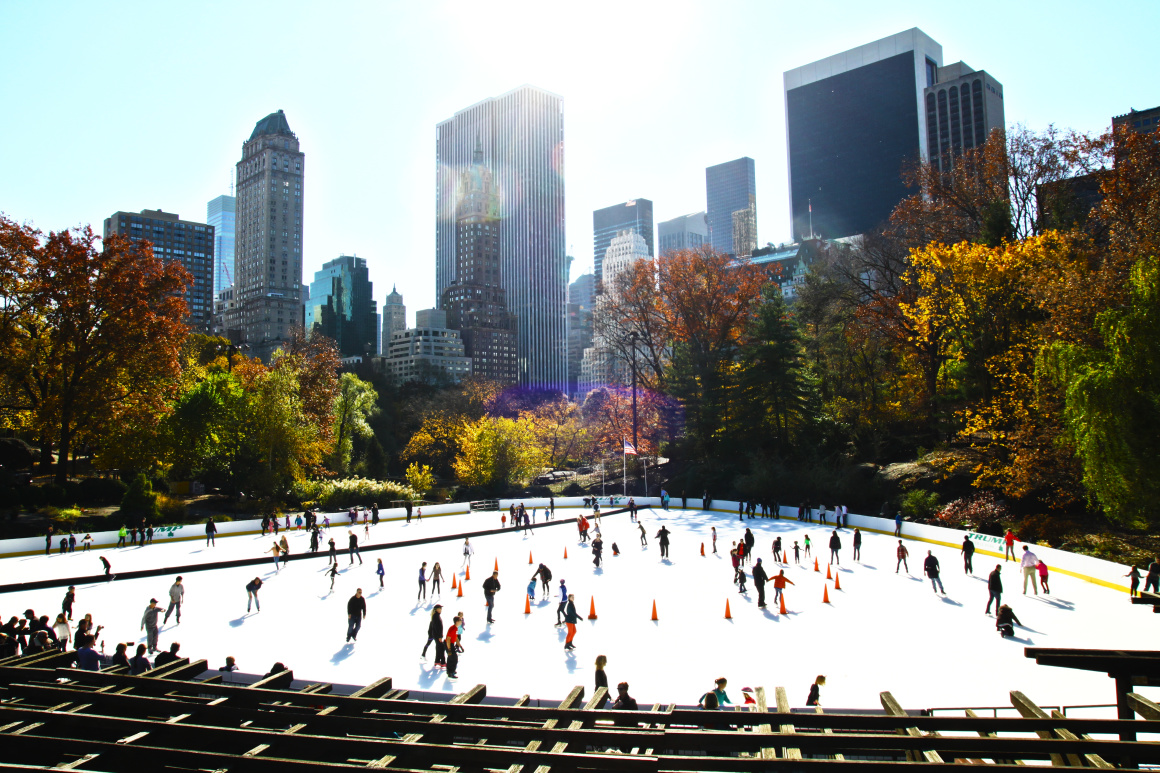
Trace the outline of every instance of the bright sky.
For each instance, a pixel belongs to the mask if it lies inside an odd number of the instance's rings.
[[[637,197],[653,199],[656,222],[705,208],[704,167],[746,155],[756,159],[759,242],[789,239],[782,71],[915,26],[943,45],[944,64],[960,60],[993,74],[1005,87],[1006,120],[1039,129],[1050,123],[1098,133],[1113,115],[1160,104],[1155,54],[1160,2],[1123,0],[1101,9],[1073,0],[950,3],[745,1],[409,2],[24,2],[0,0],[0,212],[48,231],[90,222],[96,231],[112,211],[159,208],[204,222],[208,200],[227,191],[233,167],[256,121],[282,108],[307,157],[304,212],[305,282],[323,262],[343,253],[367,258],[379,305],[394,283],[403,292],[409,315],[434,304],[435,124],[465,107],[528,82],[565,97],[567,235],[574,277],[591,268],[592,210]]]

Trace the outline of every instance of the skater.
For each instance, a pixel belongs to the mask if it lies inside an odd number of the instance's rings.
[[[601,565],[601,562],[603,546],[603,541],[598,530],[595,538],[592,543],[593,563],[598,569]]]
[[[536,580],[534,575],[529,581],[526,590],[526,594],[531,602],[535,600]]]
[[[456,617],[448,628],[446,638],[443,643],[443,647],[446,654],[445,664],[447,677],[452,680],[457,679],[457,674],[459,647],[458,623],[460,619]]]
[[[428,647],[435,642],[435,666],[445,665],[444,625],[441,616],[442,605],[436,604],[432,610],[429,620],[428,631],[428,637],[421,653],[421,658],[426,661]]]
[[[775,602],[781,602],[783,597],[783,592],[786,584],[796,584],[785,576],[783,568],[777,576],[773,578],[775,594]]]
[[[906,569],[906,570],[909,575],[909,569],[907,563],[907,559],[909,554],[907,549],[903,544],[902,540],[900,538],[896,552],[897,561],[896,564],[896,572],[897,574],[900,566]]]
[[[331,563],[337,563],[337,556],[336,543],[334,538],[330,536],[329,540],[328,561]]]
[[[145,630],[147,634],[148,652],[150,655],[158,650],[158,627],[157,618],[160,613],[157,600],[152,598],[144,613],[141,622],[141,630]]]
[[[669,532],[666,526],[662,525],[656,536],[659,542],[661,554],[662,558],[667,558],[669,554]]]
[[[644,526],[638,520],[638,528],[640,532],[640,537],[641,545],[647,547],[647,543],[646,532]],[[714,530],[714,545],[715,543],[715,528]]]
[[[86,533],[86,534],[82,541],[82,552],[88,552],[91,548],[93,543],[93,539],[90,533]]]
[[[902,529],[902,516],[901,511],[897,511],[895,517],[895,528],[894,537],[901,537]]]
[[[487,606],[487,623],[494,623],[493,614],[495,593],[501,590],[501,585],[498,579],[498,571],[493,571],[490,577],[483,582],[483,589]]]
[[[126,541],[128,534],[128,530],[123,524],[118,531],[118,540],[116,547],[120,548],[122,547],[126,547]]]
[[[470,566],[470,561],[474,551],[473,547],[470,545],[469,538],[465,538],[463,549],[463,562],[460,567]]]
[[[567,598],[567,604],[564,616],[567,629],[567,634],[564,649],[568,651],[575,649],[573,642],[576,632],[576,626],[580,618],[577,612],[574,601],[574,596],[570,594]]]
[[[103,565],[105,577],[107,582],[111,582],[113,578],[111,574],[111,565],[107,558],[103,555],[98,557]]]
[[[820,687],[825,685],[826,677],[823,675],[818,675],[816,678],[809,691],[806,704],[808,706],[820,706]]]
[[[840,564],[840,557],[841,541],[836,529],[831,532],[832,534],[829,541],[830,555],[830,563]]]
[[[775,562],[780,563],[782,562],[781,553],[782,555],[782,541],[780,535],[773,540],[772,551]]]
[[[762,565],[761,558],[757,558],[753,571],[753,580],[758,596],[757,608],[765,608],[765,585],[768,580],[768,577]]]
[[[346,642],[356,641],[358,632],[361,628],[362,621],[365,617],[367,613],[365,600],[362,594],[362,589],[358,587],[354,596],[349,599],[347,607],[348,615],[348,625],[346,637]]]
[[[1043,588],[1044,594],[1050,595],[1050,591],[1048,585],[1048,567],[1044,561],[1038,560],[1037,569],[1040,586]]]
[[[329,565],[327,572],[330,578],[330,591],[333,591],[336,578],[339,572],[337,560]]]
[[[559,589],[560,599],[557,610],[557,622],[555,626],[559,626],[563,624],[563,621],[562,617],[566,611],[569,594],[563,578],[560,581]]]
[[[1004,560],[1015,560],[1014,550],[1015,536],[1009,527],[1004,536],[1005,549]]]
[[[542,585],[543,595],[547,600],[550,590],[550,582],[552,578],[552,572],[541,562],[532,577],[533,581],[538,577]]]
[[[258,596],[258,592],[262,586],[262,581],[259,577],[255,577],[246,585],[247,597],[247,615],[251,610],[251,601],[256,608],[260,613],[260,604]]]
[[[1038,559],[1032,551],[1024,544],[1022,557],[1020,565],[1023,570],[1023,593],[1025,596],[1028,579],[1030,579],[1035,595],[1038,595],[1038,584],[1036,578],[1036,567],[1038,563]]]
[[[353,565],[354,557],[358,556],[360,565],[363,563],[359,551],[357,538],[352,531],[348,531],[348,553],[350,557],[350,564]]]
[[[274,542],[271,549],[264,551],[272,554],[276,570],[276,572],[280,571],[279,560],[281,553],[281,547],[278,542]]]
[[[172,612],[176,611],[176,623],[180,625],[181,615],[181,608],[184,598],[185,591],[181,576],[177,576],[174,582],[169,589],[169,597],[170,601],[163,620],[163,624],[167,622]]]
[[[854,557],[855,562],[860,560],[860,550],[862,542],[862,536],[859,529],[856,527],[854,531],[853,541]]]
[[[423,562],[419,572],[418,580],[419,586],[419,590],[417,594],[417,600],[426,598],[426,571],[427,563]]]
[[[969,536],[964,537],[961,549],[961,553],[964,564],[964,574],[973,575],[973,555],[976,550]]]
[[[804,553],[807,558],[811,556],[811,542],[810,538],[808,534],[803,536],[804,549]]]
[[[745,532],[744,541],[745,549],[744,556],[752,561],[752,554],[755,543],[755,537],[748,527]]]
[[[1139,595],[1140,574],[1139,569],[1136,565],[1133,565],[1128,574],[1123,576],[1130,578],[1130,597],[1138,597]]]
[[[217,528],[213,517],[210,517],[206,523],[205,530],[207,539],[206,546],[216,546],[216,538]]]
[[[1154,558],[1149,565],[1147,574],[1145,580],[1144,592],[1149,592],[1149,590],[1160,593],[1160,558]]]
[[[717,554],[717,533],[715,527],[711,527],[712,553]],[[642,527],[642,540],[644,533]]]
[[[939,576],[939,563],[937,558],[933,556],[932,551],[928,550],[928,555],[924,561],[924,573],[931,579],[932,585],[932,589],[936,592],[940,592],[945,596],[945,590]]]
[[[431,591],[432,595],[441,594],[440,588],[443,577],[440,564],[436,562],[433,567],[430,575],[431,587]]]
[[[70,585],[62,601],[62,613],[64,613],[70,622],[73,618],[73,605],[75,601],[75,586]]]
[[[384,583],[385,569],[381,558],[378,558],[377,561],[376,573],[379,579],[380,583],[380,589],[384,589]]]
[[[740,559],[739,546],[734,546],[730,551],[730,558],[734,574],[733,583],[738,586],[740,593],[744,575],[741,570],[741,563]]]
[[[997,564],[994,570],[989,574],[988,579],[989,598],[987,604],[985,613],[990,614],[992,600],[995,604],[997,612],[1001,603],[1001,597],[1003,589],[1000,573],[1001,573],[1001,565]]]
[[[1005,604],[997,608],[996,621],[996,628],[1004,638],[1014,636],[1014,624],[1022,625],[1022,624],[1009,606]]]
[[[603,688],[608,689],[608,682],[606,673],[604,669],[607,663],[607,657],[604,655],[598,655],[595,661],[595,672],[594,679],[595,689]]]
[[[281,561],[283,568],[288,562],[290,550],[286,536],[287,535],[283,535],[280,540],[281,556]]]
[[[795,565],[800,565],[800,557],[801,551],[798,543],[795,539],[793,548],[794,552],[794,559]]]

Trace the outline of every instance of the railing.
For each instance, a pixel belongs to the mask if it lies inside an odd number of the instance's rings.
[[[976,706],[942,707],[929,708],[922,711],[924,716],[936,716],[935,712],[950,712],[963,713],[969,710],[977,713],[990,711],[996,719],[999,711],[1012,712],[1018,713],[1016,707],[1009,706]],[[1108,708],[1115,709],[1117,705],[1113,704],[1082,704],[1058,706],[1041,706],[1045,711],[1056,710],[1066,717],[1068,710],[1097,708]]]

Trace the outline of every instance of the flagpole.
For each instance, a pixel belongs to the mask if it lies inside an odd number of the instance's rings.
[[[626,465],[627,453],[622,451],[622,476],[623,490],[624,496],[627,496],[627,488]]]

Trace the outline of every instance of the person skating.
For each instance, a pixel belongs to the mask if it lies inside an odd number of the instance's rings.
[[[91,548],[93,543],[93,539],[90,533],[86,533],[86,534],[82,541],[82,552],[88,552]]]
[[[1048,567],[1044,561],[1039,560],[1037,566],[1037,570],[1040,584],[1045,594],[1051,595],[1048,584]]]
[[[757,604],[758,608],[763,608],[766,606],[765,601],[765,585],[769,578],[762,565],[762,559],[758,558],[752,571],[754,584],[758,595],[758,600]]]
[[[217,528],[214,520],[211,516],[206,523],[205,529],[207,541],[206,546],[216,546],[216,539]]]
[[[427,563],[423,561],[418,576],[419,589],[417,596],[417,600],[426,598],[426,571]]]
[[[786,584],[796,584],[786,576],[783,568],[777,576],[773,578],[775,594],[774,602],[778,602],[782,601],[783,593]]]
[[[147,635],[148,653],[152,654],[158,650],[158,623],[157,619],[161,610],[157,605],[158,603],[155,598],[150,600],[149,604],[143,614],[141,622],[141,630],[146,631]]]
[[[1036,568],[1038,563],[1038,559],[1028,546],[1024,545],[1020,565],[1023,571],[1023,594],[1026,595],[1027,582],[1030,579],[1034,593],[1038,596],[1038,586],[1036,578]]]
[[[330,591],[334,591],[335,580],[339,572],[337,561],[331,563],[326,573],[330,578]]]
[[[666,526],[662,525],[661,529],[657,533],[656,537],[659,543],[662,558],[667,558],[669,554],[669,537],[670,533]]]
[[[493,614],[495,593],[501,590],[501,585],[498,579],[498,571],[493,571],[490,577],[483,582],[483,590],[487,606],[487,623],[494,623]]]
[[[1001,579],[1001,565],[997,564],[994,570],[988,576],[988,585],[989,597],[986,608],[985,614],[990,614],[991,604],[994,601],[997,611],[1001,603],[1001,596],[1003,591],[1003,587]]]
[[[75,586],[70,585],[62,601],[62,613],[64,613],[70,622],[73,618],[73,605],[75,601]]]
[[[272,554],[274,565],[275,563],[276,572],[280,571],[279,560],[282,549],[278,542],[274,542],[271,549],[264,551]]]
[[[638,527],[640,534],[640,541],[642,546],[647,546],[647,538],[645,529],[643,524],[638,521]],[[714,539],[715,537],[715,530],[714,532]]]
[[[459,643],[458,625],[461,618],[455,617],[448,629],[443,645],[446,656],[445,666],[447,678],[453,680],[457,679],[457,671],[459,655]]]
[[[251,610],[251,602],[255,605],[258,612],[260,612],[260,604],[258,596],[258,592],[262,586],[262,581],[259,577],[255,577],[246,585],[247,597],[247,615]]]
[[[961,553],[964,563],[964,574],[973,575],[973,555],[975,551],[975,547],[969,536],[965,536],[962,544]]]
[[[184,600],[184,596],[185,590],[181,576],[177,576],[174,582],[169,589],[169,603],[163,620],[163,624],[167,623],[171,613],[176,612],[176,623],[180,625],[181,617],[181,606]]]
[[[159,668],[167,664],[178,661],[180,659],[177,654],[181,645],[177,642],[172,642],[169,650],[160,652],[154,660],[154,667]]]
[[[282,535],[279,543],[281,550],[281,563],[283,568],[288,562],[289,556],[291,551],[290,550],[286,535]]]
[[[575,649],[573,642],[576,632],[576,626],[580,619],[574,602],[574,596],[570,594],[567,598],[567,605],[565,610],[564,617],[567,629],[567,634],[564,649],[567,651]]]
[[[348,601],[347,607],[348,615],[348,626],[346,636],[346,642],[357,640],[357,636],[367,612],[365,599],[362,594],[362,588],[357,588],[355,594]]]
[[[470,561],[473,554],[474,550],[469,541],[469,538],[465,538],[463,549],[463,562],[460,567],[470,566]]]
[[[840,564],[840,557],[841,541],[836,529],[831,532],[832,534],[829,541],[830,555],[830,563]]]
[[[563,615],[565,614],[569,595],[564,579],[561,579],[559,586],[559,603],[557,609],[557,622],[555,626],[559,626],[563,624]]]
[[[820,687],[825,685],[826,679],[825,675],[818,675],[810,688],[806,704],[808,706],[816,706],[820,705]]]
[[[1022,625],[1021,621],[1016,617],[1012,609],[1008,605],[1004,604],[997,608],[996,621],[996,628],[1004,638],[1014,636],[1014,624]]]
[[[794,552],[794,559],[795,565],[800,565],[800,560],[801,550],[799,544],[795,539],[793,548]]]
[[[348,530],[348,554],[350,557],[350,564],[353,565],[355,556],[358,557],[360,565],[363,563],[358,545],[357,537],[352,531]]]
[[[336,543],[334,538],[330,536],[329,540],[328,561],[331,563],[337,563],[337,556]]]
[[[541,562],[532,577],[533,581],[539,578],[542,588],[544,598],[547,599],[550,592],[550,582],[552,578],[552,574],[549,568]]]
[[[1138,597],[1139,595],[1140,574],[1139,569],[1135,564],[1131,568],[1129,573],[1123,576],[1130,578],[1130,597]]]
[[[854,557],[855,562],[860,560],[860,551],[862,543],[862,536],[860,530],[856,527],[854,531],[853,542]]]
[[[1004,560],[1016,561],[1014,552],[1015,536],[1010,528],[1006,532],[1004,536],[1005,551]]]
[[[734,580],[738,587],[738,593],[747,593],[746,586],[746,575],[740,560],[740,552],[742,549],[742,545],[738,545],[738,547],[734,554],[735,568],[735,576]]]
[[[936,592],[940,592],[945,596],[945,590],[939,576],[940,570],[938,559],[934,557],[932,551],[928,550],[928,555],[924,561],[924,574],[930,578],[932,583],[932,589]]]
[[[711,527],[712,553],[717,554],[717,533],[715,527]],[[642,528],[642,540],[643,538],[643,526]]]
[[[444,580],[439,562],[436,562],[433,567],[430,575],[431,587],[431,591],[432,595],[441,595],[441,582]]]
[[[808,560],[811,555],[811,540],[808,534],[803,536],[804,553]]]
[[[593,564],[599,568],[601,564],[603,545],[603,540],[598,531],[595,538],[592,542]]]
[[[1160,558],[1154,558],[1149,565],[1147,574],[1145,579],[1144,592],[1150,591],[1160,593]]]
[[[745,546],[744,556],[751,559],[755,542],[755,538],[750,528],[746,528],[743,542]]]
[[[99,558],[103,566],[104,572],[105,577],[107,582],[111,582],[114,576],[111,573],[111,564],[105,556],[101,555]]]
[[[380,589],[384,589],[384,583],[385,569],[381,558],[378,558],[377,561],[376,573],[379,579],[380,583]]]
[[[775,562],[781,563],[781,556],[782,546],[781,537],[779,536],[774,539],[772,546],[772,551]]]
[[[909,575],[909,570],[907,560],[909,553],[902,540],[898,540],[898,546],[896,550],[896,556],[897,560],[896,565],[896,573],[898,573],[900,567],[905,568]]]
[[[902,516],[901,511],[897,511],[895,517],[895,528],[894,537],[901,537],[902,529]]]

